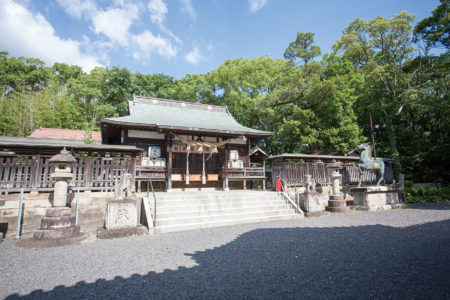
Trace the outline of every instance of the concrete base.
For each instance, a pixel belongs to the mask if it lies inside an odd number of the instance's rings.
[[[108,239],[125,237],[129,236],[142,235],[146,234],[148,232],[146,228],[143,226],[135,226],[137,227],[125,228],[113,229],[109,230],[104,228],[98,228],[97,235],[98,239]]]
[[[350,190],[353,194],[354,202],[352,209],[358,210],[373,211],[385,210],[404,207],[404,203],[400,202],[397,189],[384,186],[369,186],[367,187],[353,188]]]
[[[72,237],[61,239],[44,239],[26,238],[18,240],[13,245],[18,248],[23,248],[27,249],[34,248],[42,248],[59,247],[69,245],[82,243],[84,241],[89,237],[86,233],[81,233],[77,235]]]
[[[346,206],[346,202],[343,197],[343,195],[329,195],[330,199],[329,199],[327,208],[325,209],[328,211],[338,213],[346,213],[350,212],[350,208]]]
[[[350,208],[354,210],[367,211],[378,211],[394,209],[399,208],[403,208],[407,206],[404,204],[387,204],[389,205],[369,206],[359,206],[355,205]]]

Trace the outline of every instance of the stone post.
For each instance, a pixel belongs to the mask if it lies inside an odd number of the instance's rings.
[[[341,194],[340,191],[340,180],[342,176],[341,176],[339,172],[335,169],[331,174],[332,182],[333,195],[337,195],[336,196]]]
[[[404,182],[405,184],[404,179],[404,174],[399,174],[399,188],[402,190],[404,190]]]
[[[406,202],[404,190],[405,181],[404,178],[404,174],[399,174],[399,188],[398,195],[402,203],[405,204]]]
[[[53,207],[65,207],[67,204],[67,195],[68,181],[72,179],[73,175],[71,172],[71,168],[67,166],[67,167],[63,169],[56,167],[55,172],[51,174],[51,177],[55,179],[54,191],[53,202]]]
[[[54,193],[53,202],[53,207],[65,207],[67,203],[67,191],[68,183],[73,177],[70,166],[75,163],[76,163],[76,159],[64,148],[60,153],[50,158],[49,162],[56,165],[55,172],[51,174],[51,177],[55,179]]]

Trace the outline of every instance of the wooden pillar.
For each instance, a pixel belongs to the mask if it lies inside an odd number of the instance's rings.
[[[33,192],[37,192],[39,187],[40,187],[40,176],[41,174],[39,164],[40,166],[40,154],[38,154],[32,156],[31,176],[31,191]]]
[[[224,189],[225,191],[229,191],[228,176],[228,156],[229,158],[228,144],[226,144],[225,147],[225,166],[225,172],[224,185]]]
[[[266,188],[266,177],[265,179],[266,174],[265,170],[266,166],[266,160],[267,159],[263,158],[263,177],[264,175],[263,182],[263,189],[265,192]],[[273,168],[272,171],[273,173]]]
[[[168,144],[169,149],[168,153],[167,170],[167,187],[166,191],[169,192],[173,191],[172,190],[172,144],[173,142],[171,134],[169,137]]]
[[[85,191],[89,191],[91,190],[92,172],[93,174],[92,168],[93,160],[92,162],[91,152],[88,152],[88,157],[86,158],[85,165],[84,174],[85,178],[84,179],[84,183]]]
[[[132,191],[130,192],[136,192],[136,181],[135,183],[136,177],[136,162],[137,158],[136,157],[136,153],[133,153],[131,156],[131,167],[132,181],[133,185],[132,186]]]

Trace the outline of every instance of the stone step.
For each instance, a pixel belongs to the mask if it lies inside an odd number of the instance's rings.
[[[226,215],[239,213],[246,212],[250,212],[257,213],[263,212],[280,210],[284,210],[288,209],[286,206],[279,202],[272,205],[249,206],[239,207],[220,207],[212,208],[208,207],[204,208],[192,207],[189,209],[174,211],[168,211],[162,212],[157,210],[157,219],[169,219],[188,218],[208,216]]]
[[[163,226],[170,226],[187,224],[196,223],[213,223],[221,221],[231,221],[240,219],[241,220],[258,218],[263,219],[267,217],[272,217],[282,215],[286,215],[290,214],[294,215],[295,213],[292,209],[286,208],[281,210],[276,210],[257,212],[247,211],[243,211],[236,213],[227,214],[223,213],[220,213],[216,215],[186,216],[178,218],[169,218],[163,219],[157,217],[156,222],[156,227]]]
[[[162,233],[183,231],[201,229],[226,226],[231,226],[248,223],[272,222],[279,221],[297,219],[303,218],[303,216],[299,214],[295,214],[289,213],[289,214],[267,217],[261,217],[247,218],[228,220],[217,220],[214,222],[192,223],[183,224],[179,225],[173,225],[159,226],[152,229],[154,233]]]
[[[264,197],[260,198],[246,197],[235,197],[237,198],[217,199],[203,199],[189,198],[174,200],[167,201],[166,199],[157,199],[156,203],[158,207],[175,207],[192,206],[199,205],[197,206],[214,205],[219,205],[223,203],[255,203],[263,201],[271,202],[275,202],[280,201],[281,197]],[[149,198],[150,202],[153,206],[153,198]]]
[[[279,195],[275,192],[239,192],[241,193],[233,192],[210,192],[206,193],[202,192],[203,193],[155,193],[157,200],[161,200],[170,201],[175,200],[175,201],[187,199],[207,200],[220,199],[225,199],[248,198],[252,198],[259,197],[257,198],[269,197],[273,197]],[[152,194],[150,192],[149,197],[152,198]],[[141,196],[147,196],[145,194]]]
[[[192,203],[185,203],[182,205],[176,205],[162,204],[157,202],[157,210],[158,214],[160,213],[173,212],[185,212],[203,210],[216,210],[221,209],[240,208],[245,209],[253,207],[268,206],[273,206],[284,205],[286,204],[279,200],[261,201],[227,201]],[[152,208],[154,203],[150,203]]]

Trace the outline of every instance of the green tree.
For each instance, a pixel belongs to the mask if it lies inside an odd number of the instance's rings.
[[[296,39],[292,42],[290,44],[284,53],[284,58],[288,60],[294,61],[298,61],[298,60],[302,61],[305,66],[311,62],[314,58],[321,55],[320,47],[314,45],[314,33],[309,32],[307,33],[298,32]]]
[[[130,71],[126,68],[113,67],[110,69],[106,69],[104,75],[102,83],[102,102],[109,104],[115,107],[117,112],[121,115],[127,115],[128,101],[132,100],[133,91],[132,86],[132,75]]]
[[[428,48],[434,46],[441,45],[447,49],[449,49],[450,45],[450,27],[449,4],[449,0],[440,0],[441,4],[436,8],[432,12],[431,16],[424,19],[419,22],[414,29],[415,38],[416,42],[420,38],[426,41],[427,43],[426,47]]]
[[[139,73],[133,73],[132,76],[132,93],[136,95],[152,97],[161,98],[170,98],[170,89],[174,84],[176,80],[172,77],[167,75],[161,74],[150,74],[146,75]]]
[[[380,17],[367,21],[360,19],[355,20],[344,30],[343,37],[333,45],[334,50],[350,61],[364,74],[367,87],[366,94],[358,103],[361,122],[366,122],[368,113],[372,111],[375,119],[382,123],[384,131],[383,140],[387,141],[383,146],[386,154],[393,158],[398,159],[399,155],[397,147],[397,125],[396,121],[406,106],[417,94],[413,82],[417,72],[405,72],[404,67],[412,58],[414,50],[411,39],[413,15],[403,12],[390,19]]]
[[[363,75],[355,70],[353,66],[347,59],[326,55],[323,62],[325,66],[322,75],[321,80],[315,81],[311,95],[311,106],[317,117],[320,121],[318,125],[319,136],[318,137],[324,149],[333,150],[343,153],[355,148],[359,143],[363,142],[365,138],[363,137],[358,125],[357,118],[354,108],[358,100],[363,96],[365,83]]]

